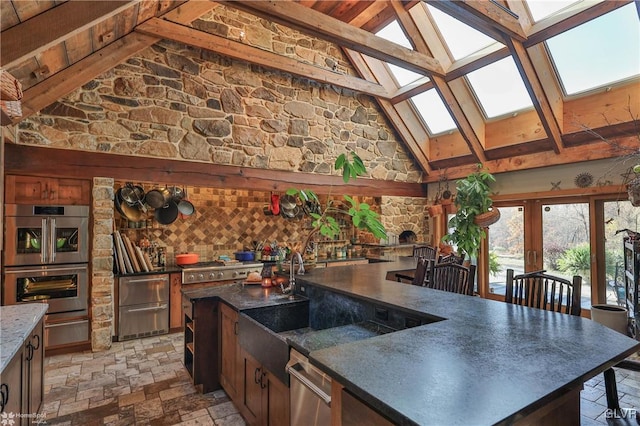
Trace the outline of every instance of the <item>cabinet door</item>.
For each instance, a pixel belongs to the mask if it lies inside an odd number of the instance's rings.
[[[10,204],[51,204],[50,196],[51,198],[50,178],[37,177],[31,176],[20,176],[6,175],[6,202]]]
[[[232,400],[236,401],[240,393],[241,379],[242,375],[238,371],[241,366],[238,355],[239,349],[237,334],[238,320],[238,313],[234,310],[221,302],[220,306],[221,324],[221,369],[220,380],[223,387]]]
[[[22,395],[23,391],[22,386],[22,367],[23,363],[21,350],[19,351],[8,364],[0,377],[0,398],[5,401],[5,404],[0,411],[10,416],[14,414],[22,413]],[[15,419],[15,424],[19,424],[19,419]],[[7,419],[10,420],[11,416]]]
[[[290,409],[289,388],[268,372],[263,377],[263,381],[267,380],[267,386],[263,390],[263,415],[266,419],[266,424],[269,426],[290,425]]]
[[[77,205],[86,205],[90,204],[90,183],[88,180],[72,179],[55,179],[57,185],[52,185],[51,191],[54,191],[53,199],[55,199],[58,204]]]
[[[43,328],[43,323],[41,320],[34,330],[29,341],[31,348],[29,364],[28,368],[29,372],[28,387],[29,385],[29,396],[28,413],[35,414],[39,412],[43,402],[44,392],[44,351]]]
[[[182,296],[181,292],[182,282],[180,273],[175,273],[170,275],[170,330],[181,330],[184,326],[184,314],[182,308]]]
[[[245,418],[250,425],[254,425],[261,424],[262,414],[262,390],[261,386],[262,370],[261,365],[243,350],[243,368],[244,372],[243,376],[244,394],[242,400],[242,410]]]

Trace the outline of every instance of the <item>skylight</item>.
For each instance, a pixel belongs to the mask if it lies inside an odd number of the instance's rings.
[[[409,49],[413,49],[413,47],[405,35],[397,21],[394,20],[376,33],[376,35],[390,41],[400,45]],[[407,85],[423,77],[423,75],[414,72],[392,64],[387,63],[390,70],[400,87]]]
[[[488,46],[497,42],[493,39],[437,9],[427,4],[427,8],[433,17],[436,25],[452,55],[454,60],[459,60]]]
[[[484,111],[487,118],[493,118],[527,108],[532,106],[532,102],[512,57],[508,57],[467,74],[467,78],[476,96]]]
[[[635,76],[640,75],[640,25],[635,4],[631,3],[598,18],[549,39],[546,43],[562,84],[567,95],[571,95],[600,87]]]
[[[576,0],[527,0],[527,6],[529,10],[534,21],[538,22],[545,18],[550,16],[563,9],[577,2]]]
[[[449,131],[458,128],[445,106],[439,95],[435,89],[431,89],[427,91],[412,97],[411,100],[428,128],[431,134],[437,134]]]

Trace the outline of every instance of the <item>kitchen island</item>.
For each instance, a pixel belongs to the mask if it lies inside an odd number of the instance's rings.
[[[384,280],[389,271],[410,269],[416,260],[400,258],[396,261],[337,268],[318,269],[307,275],[297,277],[296,292],[304,292],[311,286],[393,308],[400,308],[407,313],[441,319],[424,325],[332,346],[307,348],[309,360],[355,396],[396,424],[432,425],[437,424],[489,424],[512,423],[531,415],[541,408],[570,395],[572,405],[579,404],[579,392],[584,382],[640,349],[640,343],[587,319],[488,300],[438,291]],[[213,289],[193,297],[219,297],[242,312],[244,306],[254,306],[258,299],[245,305],[240,287],[236,291]],[[266,295],[260,302],[268,303]]]

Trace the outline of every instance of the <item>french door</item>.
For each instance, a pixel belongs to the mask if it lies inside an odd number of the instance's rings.
[[[489,263],[489,293],[499,298],[505,294],[506,269],[513,269],[515,274],[543,270],[550,274],[563,277],[571,280],[574,274],[582,276],[582,309],[590,309],[592,297],[591,292],[591,265],[593,260],[591,245],[591,213],[588,200],[568,200],[551,199],[547,200],[529,200],[518,202],[495,203],[501,210],[501,219],[490,227],[488,235]]]

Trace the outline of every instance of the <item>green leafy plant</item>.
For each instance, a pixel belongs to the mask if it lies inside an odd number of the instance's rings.
[[[560,271],[574,275],[586,275],[586,272],[590,270],[591,262],[591,253],[589,243],[581,244],[566,250],[558,260],[558,266]]]
[[[340,233],[340,224],[334,216],[339,215],[350,217],[353,224],[357,228],[369,231],[377,238],[387,238],[386,230],[380,221],[380,215],[372,210],[370,204],[357,202],[354,198],[348,195],[342,195],[346,203],[337,204],[329,197],[326,206],[318,211],[309,211],[308,215],[312,218],[312,228],[301,248],[303,252],[316,232],[329,239],[335,238]],[[361,159],[355,152],[351,152],[351,162],[346,154],[341,154],[335,161],[335,170],[341,170],[342,176],[345,183],[366,173],[366,168]],[[320,200],[315,192],[307,189],[293,189],[286,190],[286,194],[297,197],[300,202],[320,206]]]
[[[442,238],[443,242],[452,244],[456,246],[459,254],[465,254],[472,258],[477,256],[481,241],[486,235],[484,228],[475,222],[476,216],[488,212],[492,206],[490,183],[496,182],[494,176],[483,168],[482,164],[478,164],[477,171],[463,179],[457,180],[455,202],[458,211],[450,220],[448,226],[454,230]]]
[[[495,276],[503,270],[502,266],[500,265],[499,260],[497,253],[493,252],[489,252],[489,271],[491,275]]]

